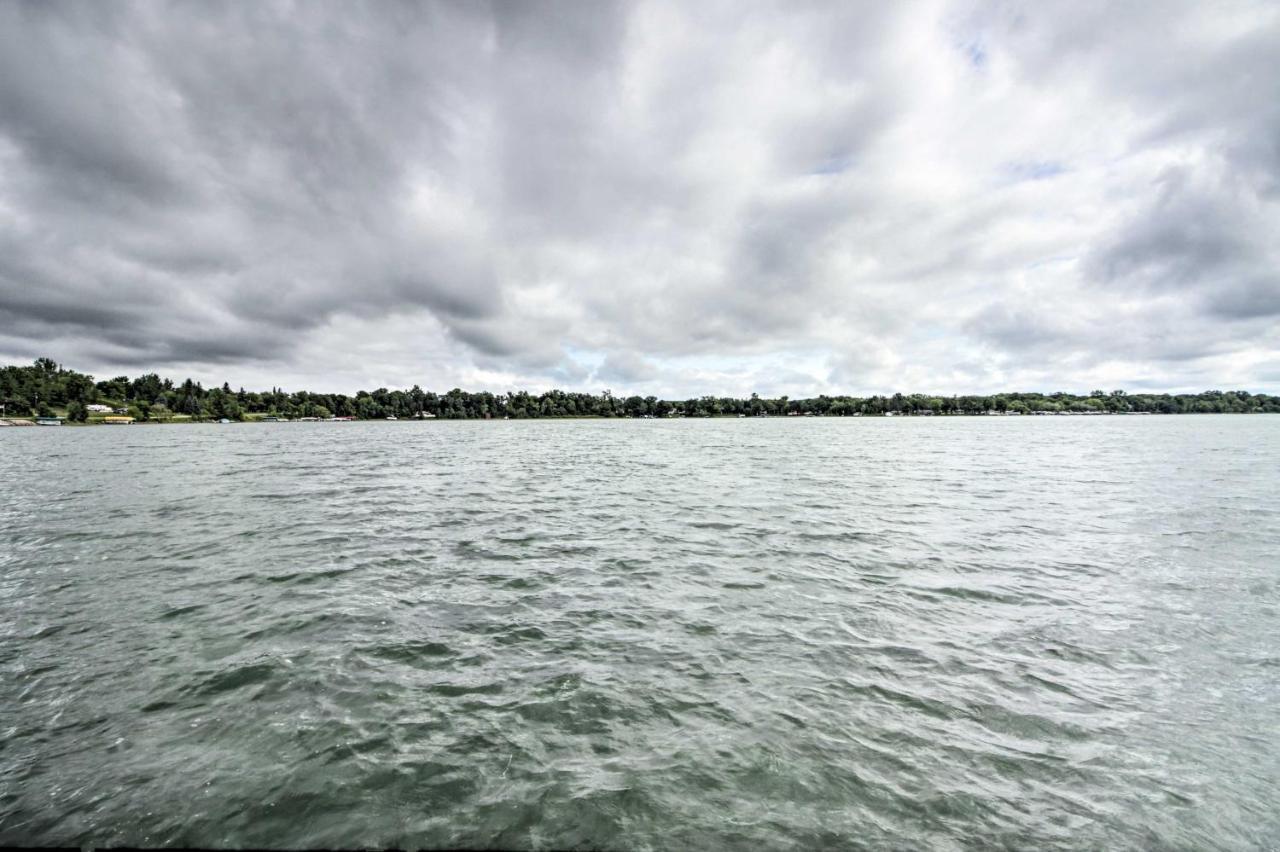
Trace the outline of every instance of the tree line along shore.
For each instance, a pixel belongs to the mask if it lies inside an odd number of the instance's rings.
[[[805,399],[749,397],[745,398],[705,396],[681,400],[551,390],[537,395],[520,390],[502,394],[454,389],[442,394],[420,389],[359,391],[353,395],[280,390],[260,391],[232,390],[228,384],[207,388],[189,378],[179,384],[151,373],[131,379],[125,375],[96,382],[93,376],[64,368],[49,358],[40,358],[31,365],[0,367],[0,421],[64,420],[75,423],[344,419],[515,419],[568,417],[633,418],[755,416],[879,416],[1175,414],[1208,413],[1280,413],[1280,397],[1243,391],[1206,391],[1194,394],[1138,393],[1096,390],[1088,394],[1015,392],[984,395],[893,394],[864,397],[824,395]]]

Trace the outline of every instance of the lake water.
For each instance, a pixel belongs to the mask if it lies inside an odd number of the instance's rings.
[[[1280,416],[356,423],[3,430],[0,450],[0,843],[287,847],[905,848],[1034,847],[1250,849],[1280,844]]]

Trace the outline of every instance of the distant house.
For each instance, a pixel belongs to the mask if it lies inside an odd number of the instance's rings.
[[[93,413],[112,413],[114,409],[110,406],[98,403],[94,403],[86,405],[86,411]]]

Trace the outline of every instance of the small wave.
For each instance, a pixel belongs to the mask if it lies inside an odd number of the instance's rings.
[[[256,662],[231,667],[211,675],[188,689],[189,693],[200,696],[211,696],[220,693],[233,691],[268,681],[277,674],[278,666],[268,662]]]

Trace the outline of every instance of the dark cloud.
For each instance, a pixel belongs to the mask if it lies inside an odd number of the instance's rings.
[[[1141,206],[1089,259],[1091,276],[1112,285],[1118,281],[1134,281],[1157,288],[1172,287],[1213,287],[1220,273],[1230,272],[1233,267],[1253,265],[1265,259],[1272,243],[1257,217],[1256,196],[1249,187],[1229,185],[1235,175],[1213,175],[1212,167],[1191,168],[1181,167],[1166,170],[1153,182],[1154,196],[1149,204]]]
[[[1274,274],[1251,280],[1232,281],[1213,292],[1208,301],[1209,306],[1216,315],[1230,319],[1247,320],[1263,318],[1270,318],[1280,315],[1280,269]]]

